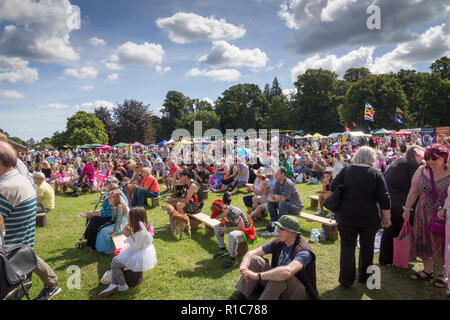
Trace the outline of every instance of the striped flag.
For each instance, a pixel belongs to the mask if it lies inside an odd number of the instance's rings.
[[[368,103],[366,103],[365,106],[364,120],[373,121],[374,121],[374,115],[375,111],[373,107]]]
[[[396,107],[396,115],[395,122],[400,123],[398,124],[402,124],[404,123],[403,112],[400,108]]]

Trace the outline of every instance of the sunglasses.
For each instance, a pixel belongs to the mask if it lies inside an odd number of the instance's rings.
[[[435,161],[439,159],[441,157],[437,157],[433,155],[434,156],[432,156],[424,159],[427,161],[431,160]]]

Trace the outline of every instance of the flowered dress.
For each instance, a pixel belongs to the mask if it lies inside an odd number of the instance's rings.
[[[416,251],[411,253],[412,257],[420,257],[423,259],[433,258],[436,264],[444,264],[445,235],[439,235],[432,233],[429,229],[430,224],[435,214],[434,208],[443,206],[447,196],[447,190],[450,185],[450,175],[441,178],[436,181],[435,182],[437,197],[437,203],[435,207],[432,198],[432,190],[430,178],[425,175],[425,169],[423,169],[419,181],[419,197],[414,218],[413,237],[415,246],[411,249]]]

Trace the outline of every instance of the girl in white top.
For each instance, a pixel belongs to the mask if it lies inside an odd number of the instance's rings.
[[[127,237],[126,241],[127,245],[121,249],[120,253],[112,260],[111,265],[112,274],[110,286],[99,294],[102,297],[106,297],[118,291],[127,291],[129,288],[125,280],[122,269],[127,268],[134,272],[143,272],[153,268],[157,264],[156,252],[152,243],[153,239],[152,235],[148,232],[149,226],[145,209],[142,207],[135,207],[130,210],[128,223],[123,230],[123,234]]]

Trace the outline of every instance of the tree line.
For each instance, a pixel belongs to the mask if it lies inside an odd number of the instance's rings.
[[[193,134],[194,121],[203,121],[202,129],[216,128],[224,132],[228,129],[278,129],[283,130],[300,129],[307,133],[318,132],[325,135],[335,132],[342,132],[346,126],[354,130],[363,130],[385,128],[392,129],[446,126],[450,125],[449,99],[450,93],[450,58],[442,57],[431,64],[429,73],[412,70],[401,70],[397,73],[381,74],[373,74],[366,68],[352,68],[347,70],[341,80],[335,72],[322,69],[309,69],[304,73],[299,75],[294,83],[295,92],[284,94],[276,76],[271,85],[267,82],[262,91],[257,84],[237,84],[227,89],[212,104],[206,101],[188,97],[177,91],[169,91],[160,110],[161,117],[155,115],[149,105],[132,99],[119,103],[112,109],[100,106],[92,113],[80,111],[68,119],[66,131],[56,133],[48,140],[54,147],[82,145],[86,143],[115,144],[119,142],[131,142],[138,141],[145,144],[156,143],[164,139],[169,140],[174,129],[185,128]],[[364,106],[367,102],[375,108],[374,122],[364,120]],[[405,123],[401,125],[394,120],[397,106],[403,111]]]

